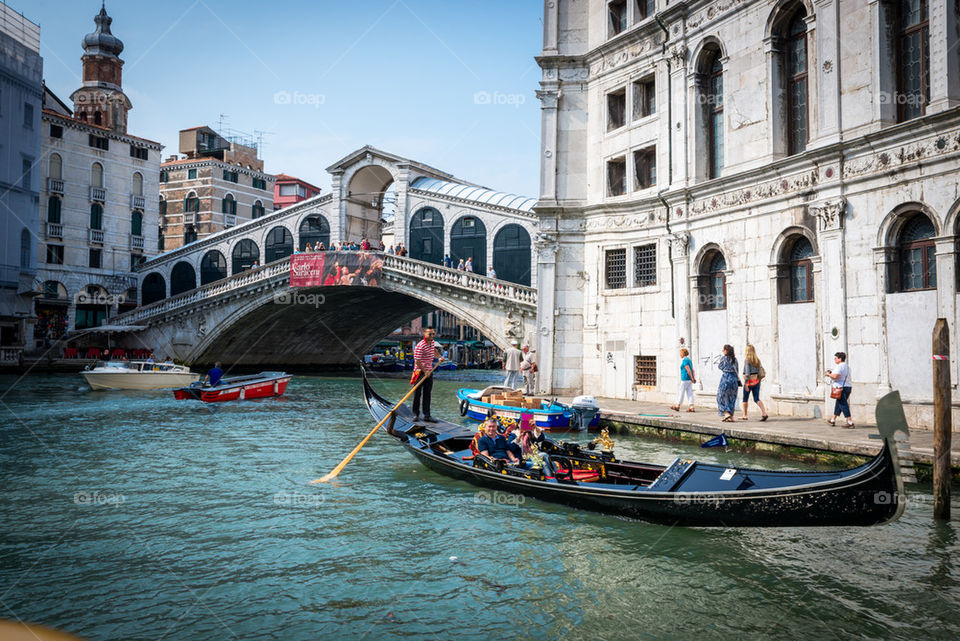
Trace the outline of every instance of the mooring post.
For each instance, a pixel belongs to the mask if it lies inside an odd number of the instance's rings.
[[[951,438],[952,432],[950,367],[949,358],[949,330],[947,320],[939,317],[934,328],[932,344],[933,350],[934,425],[934,460],[933,471],[934,519],[949,520],[950,516],[951,472]]]

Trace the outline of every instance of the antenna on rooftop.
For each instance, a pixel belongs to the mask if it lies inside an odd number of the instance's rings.
[[[224,124],[228,119],[230,117],[226,114],[220,112],[218,122],[218,127],[217,131],[222,135]]]
[[[263,140],[264,136],[269,135],[273,135],[274,132],[259,130],[254,130],[255,137],[257,141],[257,146],[258,152],[262,159],[263,151]]]

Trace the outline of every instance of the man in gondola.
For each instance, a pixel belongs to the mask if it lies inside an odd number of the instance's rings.
[[[497,433],[498,421],[495,416],[489,416],[484,424],[484,435],[478,440],[477,445],[480,454],[492,459],[507,459],[513,464],[519,463],[519,459],[509,445],[505,436]]]
[[[427,377],[434,370],[434,358],[439,356],[439,349],[434,342],[435,330],[431,327],[424,328],[423,339],[415,345],[413,357],[414,361],[414,370],[419,370],[421,376],[426,378],[414,392],[413,401],[414,420],[420,420],[420,409],[422,403],[423,411],[423,421],[433,423],[438,422],[431,415],[431,407],[433,380],[432,376]]]

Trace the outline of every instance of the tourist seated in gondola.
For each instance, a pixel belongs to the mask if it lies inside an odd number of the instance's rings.
[[[498,422],[495,416],[489,416],[484,425],[484,435],[478,440],[477,445],[480,454],[492,459],[506,459],[515,464],[519,463],[518,457],[511,451],[506,437],[497,433]]]

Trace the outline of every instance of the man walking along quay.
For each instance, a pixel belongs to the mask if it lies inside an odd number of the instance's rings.
[[[504,386],[515,389],[519,386],[522,357],[522,352],[517,348],[518,342],[515,340],[511,342],[511,347],[504,352],[503,361],[503,365],[506,375]]]
[[[432,423],[437,421],[431,416],[431,407],[433,379],[430,375],[434,368],[434,358],[439,357],[438,348],[434,342],[435,330],[429,327],[424,329],[423,339],[414,347],[414,369],[420,372],[420,377],[427,377],[414,392],[413,401],[413,411],[416,420],[420,420],[420,410],[422,404],[423,412],[423,420]]]

